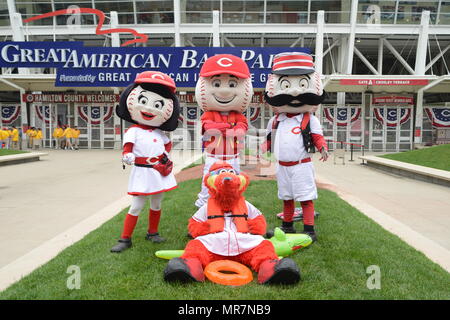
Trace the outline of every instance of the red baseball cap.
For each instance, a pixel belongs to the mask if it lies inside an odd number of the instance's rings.
[[[169,76],[168,75],[158,71],[144,71],[146,72],[139,73],[136,77],[135,81],[134,82],[138,84],[141,83],[151,83],[160,84],[169,87],[174,94],[176,90],[176,85],[173,79]]]
[[[300,75],[312,73],[315,71],[314,66],[313,57],[307,53],[299,52],[285,52],[276,55],[273,60],[272,73],[282,75]]]
[[[239,78],[250,78],[250,72],[248,67],[244,60],[239,57],[229,54],[220,54],[211,57],[206,60],[203,65],[200,71],[200,76],[204,77],[208,77],[220,74],[230,74],[235,76]]]

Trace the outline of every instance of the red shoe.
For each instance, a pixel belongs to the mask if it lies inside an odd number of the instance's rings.
[[[203,282],[205,279],[202,266],[200,260],[193,258],[174,258],[169,261],[164,271],[164,280],[170,282],[178,281],[181,282]]]
[[[288,258],[284,258],[280,260],[267,260],[263,262],[260,266],[258,274],[258,282],[261,284],[294,284],[300,281],[300,271],[297,265],[292,259]]]

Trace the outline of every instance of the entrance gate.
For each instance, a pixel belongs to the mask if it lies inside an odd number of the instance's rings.
[[[369,150],[374,151],[388,151],[397,152],[405,150],[410,150],[412,147],[412,128],[413,124],[412,115],[412,106],[372,106],[370,109],[370,115],[369,124],[370,128],[369,143]]]
[[[343,106],[331,105],[323,105],[322,122],[324,137],[328,142],[329,148],[334,151],[337,148],[341,148],[341,141],[342,143],[342,148],[349,149],[351,142],[360,145],[364,145],[364,123],[362,115],[362,109],[361,105],[347,105]]]
[[[95,105],[75,105],[75,124],[80,131],[79,144],[81,148],[96,149],[110,149],[114,148],[114,120],[113,118],[114,106],[107,104],[99,104]]]

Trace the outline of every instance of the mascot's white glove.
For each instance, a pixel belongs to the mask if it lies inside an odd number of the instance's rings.
[[[122,161],[127,164],[129,165],[133,165],[135,161],[135,157],[136,158],[134,154],[130,152],[131,153],[127,153],[123,155]]]

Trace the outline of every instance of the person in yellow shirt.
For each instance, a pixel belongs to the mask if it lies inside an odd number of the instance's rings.
[[[30,127],[26,132],[26,134],[28,138],[28,148],[32,149],[34,144],[33,141],[36,134],[35,127]]]
[[[72,129],[72,133],[73,147],[76,149],[74,150],[78,150],[79,140],[80,130],[76,127],[78,126],[74,126],[74,128]]]
[[[63,134],[64,130],[59,125],[54,129],[53,133],[53,137],[55,140],[55,149],[59,149],[61,147],[63,138]]]
[[[7,148],[7,144],[9,136],[9,133],[7,129],[6,131],[6,128],[1,129],[0,127],[0,149]]]
[[[74,149],[71,142],[72,136],[72,130],[69,125],[67,125],[63,133],[63,135],[65,139],[65,149],[70,149],[74,150]]]
[[[33,145],[34,149],[39,149],[41,146],[43,136],[41,128],[37,128],[36,130],[35,128],[35,133],[33,139]]]
[[[11,129],[12,143],[12,149],[18,150],[19,148],[19,130],[14,126],[13,125]]]

